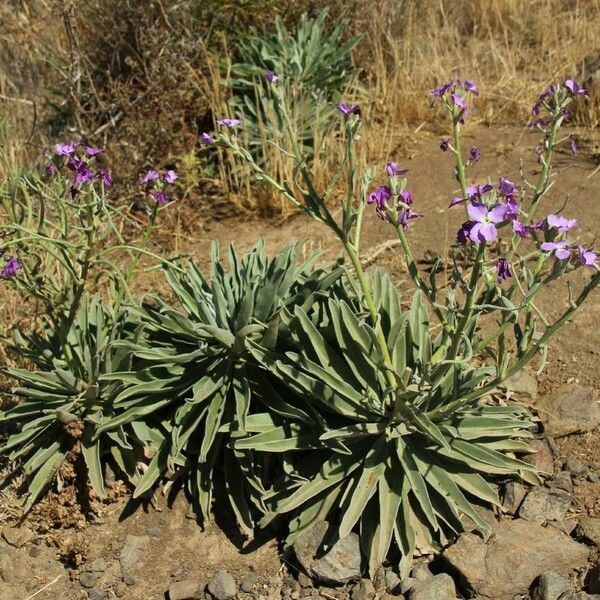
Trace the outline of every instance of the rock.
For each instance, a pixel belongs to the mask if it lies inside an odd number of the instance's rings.
[[[103,590],[95,588],[88,590],[88,599],[91,600],[107,600],[107,592]]]
[[[570,473],[572,477],[577,478],[582,477],[586,475],[588,470],[587,466],[583,463],[576,457],[571,454],[567,459],[564,465],[564,469]]]
[[[600,481],[600,477],[594,470],[590,469],[588,469],[587,478],[588,481],[592,483],[599,483]]]
[[[586,516],[580,518],[580,521],[578,527],[578,533],[583,537],[592,542],[595,546],[600,547],[600,518],[597,518]]]
[[[125,574],[122,579],[125,584],[130,587],[135,585],[136,581],[134,577],[130,574]]]
[[[600,600],[600,595],[595,595],[597,594],[592,595],[582,591],[580,592],[570,592],[560,597],[560,600]]]
[[[353,588],[351,594],[351,600],[374,600],[377,595],[373,584],[371,580],[365,579],[361,579]]]
[[[298,536],[293,545],[299,563],[313,580],[326,584],[337,585],[344,584],[361,577],[361,558],[359,538],[355,533],[351,533],[347,536],[338,540],[326,554],[322,554],[321,546],[329,525],[325,522],[320,522]]]
[[[544,571],[551,570],[561,574],[566,574],[586,563],[589,552],[585,546],[574,541],[562,532],[552,528],[544,528],[537,524],[521,519],[510,521],[502,521],[495,524],[490,537],[485,541],[479,537],[470,533],[463,533],[454,545],[444,551],[443,557],[461,577],[464,585],[476,594],[495,600],[511,600],[520,593],[525,593],[537,577]]]
[[[485,522],[491,525],[496,521],[495,513],[489,508],[476,504],[472,504],[473,508]],[[463,513],[460,517],[460,520],[463,525],[465,531],[487,531],[478,525],[468,516]]]
[[[80,576],[79,581],[82,587],[89,588],[94,588],[97,582],[100,577],[100,573],[87,572],[83,572]]]
[[[531,454],[527,454],[521,457],[523,461],[532,465],[542,472],[547,474],[552,475],[554,471],[554,459],[546,441],[541,439],[535,439],[528,442],[533,451]]]
[[[558,458],[559,457],[561,453],[560,448],[554,437],[550,435],[546,434],[545,438],[549,448],[554,458]]]
[[[237,590],[236,582],[231,574],[225,571],[220,571],[212,578],[208,584],[208,592],[217,600],[228,600],[236,596]]]
[[[302,588],[307,588],[312,587],[312,580],[304,573],[299,571],[297,579],[299,584]]]
[[[147,528],[147,534],[152,537],[159,537],[161,533],[161,528],[157,526],[151,526]]]
[[[568,580],[555,573],[550,571],[547,571],[541,574],[531,594],[531,600],[558,600],[565,592],[570,591],[570,586]]]
[[[600,564],[598,564],[589,572],[586,578],[587,586],[591,594],[600,594]]]
[[[107,560],[101,557],[87,563],[83,567],[83,571],[95,573],[102,573],[108,569],[109,565]]]
[[[410,577],[406,577],[408,578],[403,579],[401,583],[400,590],[401,594],[405,594],[411,590],[415,585],[418,581],[417,579]]]
[[[592,388],[571,383],[562,386],[550,394],[538,398],[535,404],[546,427],[546,433],[558,437],[576,433],[582,433],[594,430],[600,423],[600,408],[598,395]]]
[[[124,540],[124,544],[121,550],[119,560],[123,571],[127,571],[134,566],[150,545],[150,536],[135,536],[127,533]]]
[[[127,586],[124,582],[120,581],[122,582],[117,582],[113,587],[113,591],[115,595],[119,598],[124,597],[127,592]]]
[[[538,384],[536,379],[528,370],[522,370],[507,380],[504,384],[507,389],[512,392],[517,399],[524,400],[535,401],[538,396]]]
[[[204,595],[200,585],[197,581],[191,580],[180,580],[182,581],[175,582],[170,585],[168,591],[168,596],[169,600],[200,600]]]
[[[244,576],[240,583],[240,588],[242,592],[247,593],[251,593],[254,589],[258,582],[258,578],[255,574],[251,573]],[[290,595],[292,590],[290,588]]]
[[[527,489],[521,483],[510,481],[504,485],[503,491],[502,506],[503,510],[509,514],[515,514],[518,510],[527,493]]]
[[[571,493],[573,489],[571,474],[567,471],[559,471],[554,477],[553,479],[548,482],[548,484],[550,487],[563,490],[569,493]]]
[[[409,595],[409,600],[456,600],[456,591],[453,579],[447,573],[442,573],[437,575],[431,576],[427,579],[423,581],[418,581],[411,589]]]
[[[431,571],[424,565],[417,565],[412,569],[411,576],[414,579],[418,581],[424,581],[430,578],[432,575]]]
[[[391,594],[393,594],[400,590],[401,580],[398,574],[391,568],[387,568],[385,571],[385,580],[386,590]]]
[[[560,521],[564,518],[572,500],[571,494],[561,489],[553,488],[549,489],[541,486],[535,486],[527,495],[520,508],[518,513],[521,518],[541,525],[548,521]]]
[[[25,526],[15,527],[3,526],[1,532],[2,538],[10,545],[17,548],[21,547],[35,539],[36,536],[34,532]]]

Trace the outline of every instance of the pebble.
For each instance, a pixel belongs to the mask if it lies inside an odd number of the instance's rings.
[[[529,444],[533,452],[522,457],[522,460],[532,465],[544,474],[552,475],[554,471],[554,459],[546,441],[542,439],[534,439],[529,442]]]
[[[387,568],[385,571],[385,581],[386,589],[389,593],[393,594],[399,590],[401,584],[401,580],[397,573],[391,568]]]
[[[417,566],[412,569],[411,577],[419,581],[424,581],[430,578],[432,575],[431,571],[425,566]]]
[[[236,583],[232,575],[225,571],[220,571],[212,578],[208,584],[208,592],[217,600],[228,600],[237,595],[237,588]]]
[[[453,579],[445,572],[440,574],[431,576],[425,580],[419,581],[411,589],[409,595],[409,600],[456,600],[456,591]]]
[[[584,516],[580,519],[578,532],[581,536],[592,542],[595,546],[600,547],[600,518],[596,518],[587,516]]]
[[[123,571],[126,571],[132,568],[146,551],[150,544],[150,536],[135,536],[128,533],[125,537],[123,546],[120,553],[119,560]]]
[[[365,579],[361,579],[353,588],[351,594],[351,600],[375,600],[377,594],[373,584],[371,580]]]
[[[561,521],[565,516],[572,500],[571,494],[561,489],[553,488],[549,489],[541,486],[535,486],[529,493],[521,505],[518,513],[521,518],[540,525],[549,521]]]
[[[563,577],[551,571],[547,571],[541,574],[531,594],[531,600],[558,600],[561,596],[561,595],[570,590],[569,582]]]
[[[80,574],[79,581],[82,587],[89,588],[94,588],[97,582],[100,577],[100,573],[88,572],[84,572]]]
[[[170,585],[168,591],[168,596],[169,600],[200,600],[204,595],[200,585],[197,581],[191,580],[180,580],[182,581],[175,582]]]
[[[106,591],[95,588],[88,590],[88,599],[91,600],[107,600],[107,593]]]
[[[594,470],[590,469],[588,470],[587,477],[588,481],[592,483],[599,483],[600,481],[600,477]]]
[[[312,579],[305,574],[306,573],[300,572],[298,574],[298,582],[302,588],[305,588],[312,587]]]
[[[547,483],[553,488],[560,489],[565,491],[571,493],[573,489],[573,485],[571,475],[569,471],[559,471],[552,480]]]
[[[411,590],[415,585],[418,581],[417,579],[410,577],[406,577],[408,578],[403,579],[401,583],[400,590],[401,594],[405,594]]]
[[[567,458],[564,467],[566,471],[570,472],[573,477],[577,478],[586,475],[588,469],[586,465],[577,458],[572,455]]]
[[[151,526],[147,528],[147,534],[152,537],[159,537],[161,533],[161,528],[157,526]]]
[[[92,561],[87,563],[83,566],[83,570],[87,572],[100,573],[106,571],[109,565],[108,561],[101,557],[99,557]]]
[[[516,514],[521,504],[527,493],[525,486],[515,481],[509,481],[504,485],[503,492],[503,501],[502,506],[505,512],[509,514]]]
[[[118,582],[114,585],[113,590],[114,594],[119,598],[123,597],[126,594],[127,590],[127,586],[124,582],[120,581],[122,582]]]
[[[254,574],[246,574],[242,579],[240,583],[240,588],[242,592],[247,593],[251,593],[254,589],[258,582],[258,577]],[[283,590],[287,588],[282,588],[281,592],[283,596]],[[289,588],[289,593],[291,593],[291,588]]]
[[[130,574],[124,574],[122,578],[123,582],[128,586],[134,586],[136,582],[135,578]]]

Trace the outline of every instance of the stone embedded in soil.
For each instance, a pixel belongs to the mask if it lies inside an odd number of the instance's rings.
[[[586,475],[588,471],[588,467],[581,461],[577,457],[570,455],[565,462],[564,469],[570,473],[574,478],[582,477]]]
[[[327,553],[322,554],[321,546],[329,525],[325,522],[320,522],[298,536],[293,545],[299,563],[312,579],[324,584],[341,585],[361,577],[361,558],[359,538],[357,534],[351,533],[347,536],[338,540]]]
[[[399,576],[393,569],[388,567],[385,571],[385,583],[386,589],[389,593],[393,594],[399,590],[401,584],[401,580]]]
[[[36,538],[36,534],[28,528],[23,526],[15,527],[4,526],[1,531],[2,538],[10,545],[14,547],[19,548],[32,541]]]
[[[521,518],[541,525],[546,522],[553,521],[561,521],[565,516],[572,500],[572,495],[562,489],[554,488],[547,488],[540,486],[536,486],[530,490],[520,507],[518,514]]]
[[[515,595],[526,592],[534,581],[542,572],[551,570],[561,574],[567,574],[572,570],[582,566],[587,562],[589,551],[585,546],[576,542],[563,533],[553,528],[546,528],[534,523],[521,519],[499,522],[494,525],[491,536],[485,541],[475,535],[468,533],[462,534],[454,545],[444,551],[443,557],[460,576],[464,585],[476,594],[495,600],[512,600]]]
[[[517,399],[535,401],[538,395],[538,386],[537,379],[527,370],[523,369],[507,380],[504,384],[508,390],[510,390]]]
[[[377,595],[373,582],[367,579],[363,579],[356,584],[355,584],[353,588],[350,596],[352,600],[374,600]]]
[[[96,584],[100,577],[100,573],[88,572],[82,572],[80,576],[79,580],[82,587],[87,588],[93,588]]]
[[[515,514],[518,510],[527,493],[525,486],[517,482],[509,481],[503,486],[502,507],[505,512],[509,514]]]
[[[527,454],[522,457],[522,460],[532,465],[545,474],[552,475],[554,471],[554,460],[549,447],[546,441],[541,439],[535,439],[528,442],[533,451],[531,454]]]
[[[252,573],[245,575],[242,579],[240,583],[240,588],[242,592],[247,593],[251,593],[254,589],[258,582],[258,578],[256,574]],[[291,589],[290,592],[291,594]]]
[[[411,577],[419,581],[424,581],[428,579],[433,575],[426,565],[421,564],[414,566],[411,572]]]
[[[168,600],[200,600],[204,595],[200,585],[197,581],[189,580],[182,580],[171,584],[168,590]]]
[[[541,574],[531,593],[531,600],[558,600],[565,592],[570,591],[570,586],[568,580],[561,576],[551,571],[547,571]]]
[[[419,580],[416,579],[412,577],[408,577],[403,579],[401,583],[400,590],[401,594],[405,594],[410,591]]]
[[[88,591],[88,600],[107,600],[108,596],[107,592],[104,590],[93,588]]]
[[[299,572],[297,578],[299,585],[303,588],[307,588],[312,587],[312,580],[305,573],[301,572]]]
[[[208,592],[217,600],[228,600],[236,596],[237,590],[236,582],[231,574],[225,571],[220,571],[212,578],[208,584]]]
[[[101,557],[87,563],[83,566],[82,570],[86,572],[101,573],[107,570],[109,566],[109,564],[107,560]]]
[[[573,492],[573,485],[571,475],[568,471],[558,471],[553,478],[553,479],[548,482],[548,486],[552,488],[559,489],[563,490],[569,493]]]
[[[423,581],[418,581],[411,589],[409,593],[409,600],[456,600],[456,591],[453,579],[447,573],[443,573],[434,575]]]
[[[596,518],[587,516],[582,516],[578,526],[578,533],[583,537],[592,542],[595,546],[600,547],[600,518]]]
[[[142,536],[138,536],[127,534],[125,537],[123,546],[120,555],[119,560],[123,571],[126,571],[132,568],[144,554],[150,545],[150,537],[146,535]]]
[[[572,383],[562,386],[553,392],[538,398],[535,405],[546,428],[546,433],[558,437],[576,433],[582,433],[594,430],[600,423],[600,408],[598,395],[593,388]]]

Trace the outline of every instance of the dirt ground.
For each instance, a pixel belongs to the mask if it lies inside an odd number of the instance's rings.
[[[223,569],[240,578],[254,570],[264,583],[277,576],[282,563],[276,539],[262,540],[253,551],[243,550],[239,539],[216,524],[209,524],[204,531],[188,515],[184,499],[179,497],[172,508],[159,496],[156,507],[140,507],[128,516],[123,516],[124,494],[105,507],[97,523],[86,525],[74,522],[72,527],[51,527],[34,542],[17,549],[0,540],[0,600],[25,600],[34,597],[38,600],[87,598],[87,594],[78,581],[83,565],[98,557],[106,558],[115,570],[126,535],[149,537],[149,543],[130,573],[135,581],[133,585],[107,585],[107,598],[158,600],[163,597],[170,583],[177,578],[193,578],[205,583],[217,571]],[[387,160],[394,160],[409,168],[408,181],[414,200],[414,208],[426,216],[412,223],[409,236],[417,257],[422,258],[431,253],[445,255],[464,216],[460,206],[448,211],[447,206],[457,185],[452,176],[451,156],[438,149],[439,135],[422,131],[400,137],[395,155],[380,157],[379,178],[383,184],[383,166]],[[275,250],[292,239],[308,238],[307,248],[322,248],[328,257],[338,253],[337,241],[327,238],[324,229],[300,216],[281,221],[269,221],[239,217],[218,221],[202,218],[202,198],[190,200],[193,215],[198,215],[185,244],[201,263],[205,263],[211,239],[217,239],[223,244],[233,241],[240,250],[248,249],[261,235],[266,238],[268,249]],[[571,323],[558,334],[552,343],[545,370],[538,378],[540,393],[546,393],[563,383],[577,382],[600,390],[599,343],[600,295],[599,291],[590,297]],[[592,245],[600,231],[599,164],[597,148],[584,140],[576,157],[567,152],[559,152],[555,165],[562,173],[540,208],[542,215],[560,208],[566,198],[570,199],[566,215],[579,219],[577,234],[582,243]],[[484,158],[470,170],[470,181],[474,183],[501,175],[521,184],[519,169],[532,182],[539,170],[533,150],[539,136],[526,130],[506,127],[491,131],[482,127],[466,133],[465,148],[476,143]],[[600,474],[600,433],[596,431],[587,435],[567,437],[560,441],[561,454],[574,454]],[[600,484],[585,482],[574,488],[574,512],[600,516]],[[363,250],[373,248],[391,238],[393,231],[370,213],[365,224]],[[568,305],[566,287],[562,285],[546,291],[541,303],[554,317]],[[403,270],[398,248],[390,248],[380,254],[375,262],[402,277]],[[572,281],[575,288],[591,275],[581,268]],[[110,570],[104,577],[120,583],[122,574]],[[55,580],[46,590],[34,593]]]

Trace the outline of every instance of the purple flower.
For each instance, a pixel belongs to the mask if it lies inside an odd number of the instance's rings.
[[[392,195],[391,190],[388,186],[381,186],[370,194],[367,200],[368,204],[376,204],[376,213],[381,219],[385,220],[387,216],[386,206]]]
[[[440,141],[439,146],[442,151],[445,152],[449,149],[449,139],[447,138],[442,138]]]
[[[571,79],[567,79],[564,83],[564,85],[573,95],[578,96],[588,96],[587,90],[579,86],[577,82]]]
[[[509,264],[506,258],[500,256],[496,263],[496,267],[497,279],[498,283],[501,283],[513,275]]]
[[[178,177],[177,173],[173,170],[167,170],[163,176],[163,180],[168,184],[174,184]]]
[[[417,218],[424,216],[421,214],[416,212],[409,209],[403,209],[400,213],[398,223],[402,226],[404,230],[408,229],[408,221]]]
[[[561,110],[561,114],[562,116],[564,121],[565,121],[569,120],[571,116],[571,112],[568,109],[564,108],[562,109]]]
[[[498,190],[501,195],[508,198],[513,196],[516,190],[515,184],[511,181],[500,176]]]
[[[454,84],[454,80],[451,81],[446,83],[439,87],[435,88],[431,91],[431,95],[432,95],[437,98],[440,98],[446,94]]]
[[[275,73],[271,71],[267,71],[265,74],[265,79],[266,79],[268,83],[273,83],[278,82],[279,78]]]
[[[571,134],[569,137],[570,141],[570,145],[573,155],[577,154],[578,145],[577,144],[577,140],[574,134]]]
[[[506,219],[507,206],[498,204],[490,210],[483,204],[479,202],[470,202],[467,206],[468,215],[473,224],[469,231],[468,236],[474,243],[479,244],[494,241],[497,237],[497,225]]]
[[[236,118],[225,118],[217,121],[217,124],[222,126],[231,127],[233,128],[238,126],[241,124],[241,120]]]
[[[579,253],[579,258],[582,266],[587,266],[598,267],[597,260],[598,257],[596,253],[591,250],[586,248],[581,245],[577,245],[577,249]]]
[[[472,146],[470,149],[470,157],[473,162],[476,162],[480,160],[482,155],[478,148],[476,146]]]
[[[568,242],[563,240],[564,241],[552,242],[543,242],[540,247],[542,251],[553,253],[556,258],[560,260],[566,260],[570,258],[570,250]]]
[[[87,164],[80,161],[77,167],[76,174],[73,180],[73,185],[76,186],[92,181],[94,177],[92,171],[88,168]]]
[[[532,109],[532,115],[537,116],[539,113],[542,105],[547,98],[555,94],[557,87],[553,84],[546,88],[540,95],[537,100]]]
[[[412,204],[412,197],[410,192],[406,190],[399,192],[399,200],[405,204],[408,205]]]
[[[517,219],[519,215],[519,205],[517,201],[511,196],[506,198],[507,215],[506,213],[506,218],[513,220]]]
[[[534,120],[529,128],[534,129],[538,128],[542,129],[549,125],[549,121],[547,119],[539,118],[535,120]]]
[[[529,230],[528,226],[527,226],[516,219],[512,220],[512,226],[513,230],[519,237],[523,239],[527,237]]]
[[[464,245],[468,241],[470,232],[475,223],[475,222],[470,220],[463,223],[457,234],[457,244]]]
[[[56,166],[53,161],[50,161],[46,164],[45,169],[46,173],[48,177],[53,177],[57,172]]]
[[[493,186],[488,183],[484,184],[480,184],[468,186],[466,189],[468,198],[481,198],[481,196],[493,190]]]
[[[95,156],[105,151],[102,148],[90,146],[86,146],[86,154],[91,157]]]
[[[213,135],[209,133],[205,132],[203,132],[200,136],[200,143],[204,145],[208,145],[212,143],[213,141]]]
[[[169,197],[167,193],[163,191],[158,191],[151,194],[154,199],[159,205],[163,205],[167,203],[169,199]]]
[[[344,115],[347,116],[358,111],[358,106],[356,105],[351,105],[342,101],[340,101],[337,105],[337,110]]]
[[[396,176],[400,176],[404,175],[408,173],[408,169],[402,169],[399,164],[393,162],[389,162],[386,166],[386,172],[389,177]]]
[[[69,156],[73,154],[77,148],[77,144],[74,142],[70,142],[65,144],[59,143],[55,144],[54,148],[57,154],[61,156]]]
[[[155,170],[152,169],[148,170],[146,174],[141,181],[142,185],[151,181],[158,180],[160,177],[159,173]]]
[[[576,226],[578,220],[574,219],[568,219],[560,215],[550,214],[546,219],[548,226],[556,229],[560,232],[563,233],[567,232]]]
[[[464,111],[466,111],[468,107],[466,102],[464,98],[458,94],[454,93],[453,92],[450,96],[454,104]]]
[[[8,279],[12,277],[22,268],[22,264],[20,260],[15,257],[9,256],[6,260],[4,265],[0,273],[0,278],[4,279]]]
[[[467,91],[476,96],[480,96],[476,85],[472,80],[465,80],[463,84],[463,88],[466,92]]]
[[[97,175],[102,181],[105,187],[109,187],[112,185],[113,181],[111,173],[106,169],[102,168],[98,170]]]

